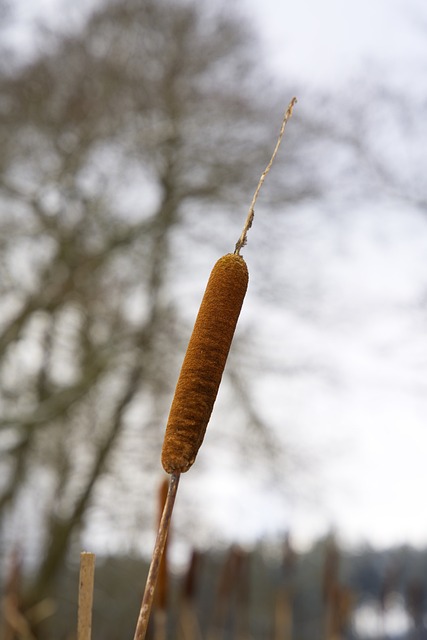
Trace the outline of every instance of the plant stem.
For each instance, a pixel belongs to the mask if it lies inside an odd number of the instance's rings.
[[[180,472],[171,474],[168,492],[159,526],[158,532],[147,579],[143,598],[134,637],[134,640],[144,640],[146,635],[152,605],[161,561],[167,537],[174,504],[180,477]]]
[[[284,115],[279,135],[277,140],[276,145],[270,160],[267,166],[263,172],[260,178],[252,199],[248,214],[241,234],[236,244],[234,253],[239,255],[242,248],[246,245],[247,239],[247,234],[252,225],[254,217],[254,209],[260,190],[265,179],[271,168],[276,156],[283,137],[288,120],[291,118],[297,99],[293,97]]]

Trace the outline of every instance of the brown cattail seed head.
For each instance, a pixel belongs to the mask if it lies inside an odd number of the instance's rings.
[[[193,464],[204,437],[206,429],[218,391],[221,379],[248,284],[248,272],[245,261],[239,254],[227,254],[218,260],[211,273],[188,346],[177,384],[167,424],[162,453],[162,463],[166,473],[186,472]]]

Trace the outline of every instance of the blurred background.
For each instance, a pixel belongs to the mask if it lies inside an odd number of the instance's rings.
[[[218,257],[233,250],[259,178],[272,153],[285,109],[294,94],[299,99],[277,158],[260,195],[244,255],[250,271],[250,285],[214,412],[195,466],[181,480],[169,550],[172,583],[185,575],[191,559],[203,553],[212,583],[198,591],[202,608],[219,597],[210,632],[207,613],[198,613],[199,635],[181,637],[268,638],[373,637],[424,637],[427,522],[423,504],[426,481],[427,272],[426,107],[427,9],[421,0],[299,2],[241,0],[231,5],[221,1],[125,0],[65,3],[61,0],[0,0],[0,448],[0,565],[3,587],[3,638],[72,638],[77,588],[74,579],[80,549],[89,549],[103,559],[95,637],[118,638],[136,619],[146,565],[154,540],[159,486],[165,478],[159,461],[165,423],[182,359],[209,272]],[[222,603],[233,599],[221,584],[235,585],[237,606],[227,616]],[[258,588],[257,607],[249,607],[240,583]],[[109,606],[127,591],[126,610]]]

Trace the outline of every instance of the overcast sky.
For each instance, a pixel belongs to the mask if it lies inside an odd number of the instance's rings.
[[[260,401],[277,407],[271,420],[290,424],[289,440],[295,445],[309,446],[330,461],[316,470],[314,500],[290,499],[286,506],[277,503],[277,497],[260,494],[247,504],[247,487],[236,482],[231,467],[222,474],[223,484],[219,486],[217,474],[208,489],[209,516],[213,521],[229,521],[232,535],[247,540],[288,527],[302,544],[333,526],[350,542],[368,540],[378,545],[402,542],[427,543],[427,517],[423,509],[427,472],[427,342],[424,325],[408,312],[426,296],[427,223],[411,210],[395,206],[383,210],[361,211],[346,223],[346,235],[337,238],[339,227],[323,228],[321,236],[303,235],[303,253],[287,249],[283,269],[289,264],[306,279],[321,279],[323,292],[329,305],[316,328],[284,308],[265,329],[267,336],[290,336],[288,344],[282,339],[277,355],[297,349],[301,356],[330,362],[337,379],[329,384],[322,379],[291,380],[284,389],[271,388],[265,380],[258,390]],[[354,79],[381,69],[382,77],[400,78],[427,86],[420,70],[427,57],[427,5],[420,0],[301,0],[295,3],[278,0],[241,0],[244,11],[254,24],[263,44],[263,55],[278,79],[287,85],[298,84],[304,101],[304,91],[320,88],[333,94]],[[35,15],[54,15],[56,0],[18,0],[21,24],[15,34],[24,42]],[[182,482],[180,493],[191,490],[191,484]],[[311,212],[314,227],[318,222],[316,210]],[[307,272],[307,255],[315,267]],[[280,152],[286,154],[286,139]]]
[[[389,71],[393,68],[401,68],[418,57],[426,55],[427,10],[422,0],[321,0],[302,0],[293,3],[285,0],[242,0],[264,43],[266,55],[279,76],[292,77],[303,83],[337,89],[341,82],[348,80],[362,72],[369,73],[375,64]]]
[[[331,460],[316,476],[325,498],[318,506],[296,501],[288,513],[290,527],[301,540],[309,538],[311,533],[335,525],[346,540],[357,542],[365,539],[379,545],[406,541],[418,544],[427,543],[427,516],[423,513],[424,489],[427,484],[427,340],[422,317],[410,314],[426,295],[427,222],[410,209],[396,203],[379,210],[354,211],[346,227],[346,235],[337,239],[340,230],[333,226],[324,229],[321,238],[308,235],[302,255],[313,257],[313,276],[321,279],[330,313],[316,330],[289,315],[276,320],[303,352],[332,363],[339,375],[339,384],[329,386],[318,380],[308,380],[303,385],[290,381],[288,389],[277,394],[276,403],[287,404],[294,425],[293,440],[311,444]],[[287,84],[296,81],[303,93],[317,87],[334,95],[358,79],[371,75],[404,87],[406,82],[427,89],[422,71],[427,59],[427,6],[420,1],[390,0],[336,0],[289,2],[270,0],[244,0],[263,42],[265,55],[277,77]],[[300,258],[292,250],[288,259],[295,266]]]

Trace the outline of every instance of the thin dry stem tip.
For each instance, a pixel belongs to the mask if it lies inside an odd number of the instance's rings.
[[[290,119],[293,113],[293,109],[297,101],[296,97],[293,97],[288,106],[284,115],[277,142],[269,162],[265,169],[261,175],[250,205],[249,210],[241,235],[236,243],[234,253],[239,254],[241,249],[247,244],[247,234],[252,225],[254,217],[254,209],[260,190],[265,179],[271,168],[276,156],[282,140],[288,120]]]

